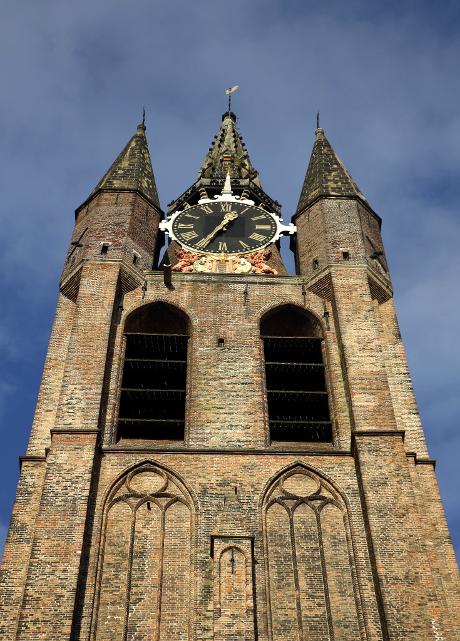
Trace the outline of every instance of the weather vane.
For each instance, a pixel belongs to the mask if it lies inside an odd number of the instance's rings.
[[[226,89],[225,91],[228,96],[228,111],[230,114],[231,110],[231,96],[239,87],[239,85],[235,85],[230,88]]]

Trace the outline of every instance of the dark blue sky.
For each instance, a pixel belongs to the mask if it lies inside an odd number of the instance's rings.
[[[17,478],[18,458],[25,450],[56,300],[58,279],[73,224],[73,211],[86,197],[133,132],[145,104],[152,160],[163,207],[195,179],[196,172],[221,120],[227,85],[240,84],[234,103],[242,133],[266,191],[283,204],[284,219],[288,221],[296,204],[311,149],[317,109],[327,136],[375,210],[382,216],[384,239],[394,283],[397,308],[431,455],[438,459],[438,477],[457,551],[460,545],[460,496],[457,470],[460,439],[458,424],[460,375],[458,336],[460,259],[459,255],[460,89],[458,65],[460,58],[460,6],[457,0],[384,2],[362,0],[317,2],[308,0],[108,0],[69,2],[59,0],[9,0],[3,5],[0,32],[0,64],[3,93],[0,108],[0,135],[2,212],[0,265],[2,320],[0,327],[0,418],[2,425],[0,512],[0,534],[6,530]]]

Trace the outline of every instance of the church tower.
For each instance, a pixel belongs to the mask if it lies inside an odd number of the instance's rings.
[[[59,298],[28,448],[21,460],[21,473],[0,575],[0,639],[14,641],[459,641],[460,595],[456,563],[434,473],[421,426],[393,304],[393,291],[381,236],[381,222],[319,127],[295,214],[288,225],[281,220],[281,207],[263,188],[237,126],[237,117],[228,109],[194,183],[161,212],[143,123],[80,208],[61,277]],[[279,253],[279,237],[289,234],[297,272],[289,276]],[[159,255],[166,236],[170,244],[160,264]]]

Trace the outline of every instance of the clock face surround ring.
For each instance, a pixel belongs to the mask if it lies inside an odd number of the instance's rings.
[[[276,240],[279,224],[274,215],[259,207],[242,202],[222,200],[195,205],[177,213],[171,223],[171,236],[183,246],[192,252],[219,255],[233,255],[248,254],[259,250]]]

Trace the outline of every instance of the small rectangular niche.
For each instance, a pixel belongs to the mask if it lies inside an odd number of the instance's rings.
[[[244,639],[248,641],[252,641],[256,638],[255,627],[255,599],[253,577],[254,579],[254,539],[247,537],[213,536],[211,540],[211,550],[213,573],[214,639]]]
[[[101,244],[100,253],[102,255],[106,255],[108,252],[110,247],[110,243],[106,243],[106,242]]]
[[[350,252],[347,250],[342,250],[342,259],[345,261],[349,261],[350,259]]]

